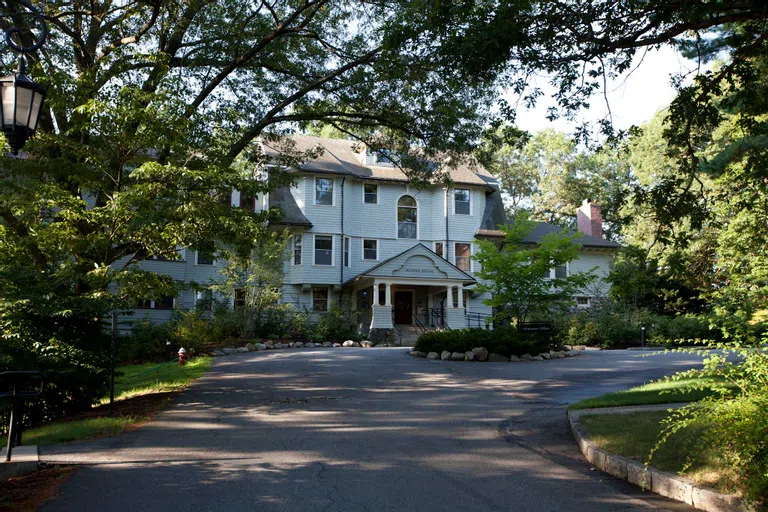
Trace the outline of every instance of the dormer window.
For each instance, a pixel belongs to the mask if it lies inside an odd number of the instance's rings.
[[[329,178],[315,178],[315,205],[333,205],[333,179]]]

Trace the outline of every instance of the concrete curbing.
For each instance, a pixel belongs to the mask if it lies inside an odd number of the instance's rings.
[[[0,452],[0,478],[0,482],[4,482],[10,478],[21,476],[31,473],[39,469],[39,455],[37,446],[20,446],[14,448],[12,452],[12,460],[9,462],[5,462],[5,456],[6,450],[4,447]]]
[[[567,415],[571,431],[584,457],[594,466],[602,471],[668,498],[683,502],[699,510],[710,512],[751,512],[755,509],[746,506],[738,496],[721,494],[711,489],[698,486],[686,478],[675,474],[648,467],[641,463],[621,456],[611,454],[597,448],[584,431],[580,422],[580,416],[587,415],[616,413],[622,414],[644,410],[654,410],[676,408],[686,404],[666,404],[659,406],[621,407],[567,411]]]

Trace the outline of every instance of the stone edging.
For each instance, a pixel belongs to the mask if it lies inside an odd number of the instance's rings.
[[[586,415],[617,413],[624,414],[646,410],[662,410],[680,407],[686,404],[664,404],[655,406],[617,407],[611,408],[576,410],[567,412],[570,428],[582,454],[594,466],[602,471],[663,496],[686,503],[697,509],[709,512],[747,512],[753,510],[744,505],[738,496],[721,494],[711,489],[698,486],[688,479],[672,473],[662,471],[625,457],[611,454],[599,449],[589,438],[581,426],[580,417]]]
[[[348,340],[342,343],[322,342],[324,343],[299,342],[275,343],[271,341],[264,343],[250,343],[241,347],[229,347],[216,349],[210,352],[210,356],[217,357],[241,353],[278,349],[297,348],[326,348],[353,347],[372,348],[378,345],[366,340],[360,342],[356,342],[352,340]],[[377,346],[391,346],[388,344],[380,344]]]
[[[498,354],[490,353],[483,347],[475,347],[471,351],[463,352],[450,352],[446,350],[441,353],[433,352],[428,353],[412,350],[408,354],[412,356],[432,360],[457,361],[496,362],[514,362],[537,361],[566,358],[581,355],[582,351],[576,350],[552,351],[546,352],[533,356],[530,354],[525,354],[519,357],[514,355],[508,357]]]

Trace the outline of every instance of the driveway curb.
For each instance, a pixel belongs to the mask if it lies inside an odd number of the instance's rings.
[[[582,454],[594,466],[602,471],[668,498],[683,502],[697,509],[709,512],[751,512],[755,509],[746,506],[740,498],[734,495],[721,494],[711,489],[698,486],[689,480],[676,474],[665,472],[624,457],[611,454],[599,449],[589,438],[581,426],[580,417],[586,415],[617,413],[623,414],[645,410],[654,410],[676,408],[685,404],[665,404],[661,406],[641,407],[622,407],[567,411],[570,428]]]

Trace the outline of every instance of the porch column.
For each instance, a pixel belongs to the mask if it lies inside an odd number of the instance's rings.
[[[465,307],[464,306],[463,285],[460,285],[456,288],[458,288],[458,308],[462,309]]]
[[[371,303],[373,305],[380,305],[379,300],[379,282],[375,281],[373,285],[373,295]]]
[[[447,286],[446,289],[446,309],[454,308],[453,297],[453,286]]]
[[[390,287],[389,283],[385,283],[385,305],[381,305],[379,298],[380,282],[374,280],[373,290],[372,311],[370,329],[371,336],[376,336],[372,333],[377,329],[391,330],[393,328],[392,313],[392,308],[389,297]]]
[[[391,284],[386,282],[385,287],[385,306],[391,306]]]

